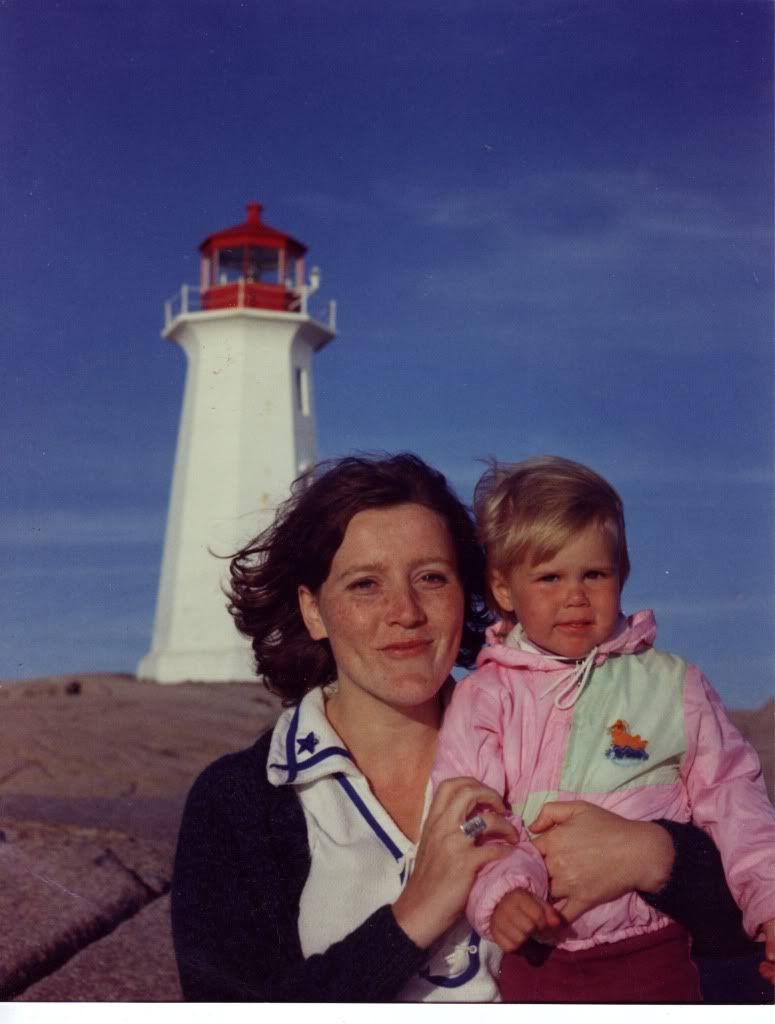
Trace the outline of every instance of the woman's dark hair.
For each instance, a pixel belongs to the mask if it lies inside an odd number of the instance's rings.
[[[315,593],[328,576],[333,559],[341,544],[350,520],[361,511],[410,503],[426,506],[445,521],[456,552],[457,566],[465,595],[465,622],[457,665],[470,668],[482,646],[484,628],[491,620],[484,601],[484,557],[469,513],[451,489],[443,475],[409,452],[392,455],[361,455],[323,462],[293,483],[290,497],[279,507],[274,523],[236,554],[231,560],[230,611],[240,632],[251,638],[257,671],[270,691],[282,697],[284,705],[297,704],[306,692],[336,679],[336,668],[328,640],[312,640],[300,615],[297,593],[302,584]]]

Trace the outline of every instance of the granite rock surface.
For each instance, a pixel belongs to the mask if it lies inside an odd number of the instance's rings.
[[[217,756],[247,746],[275,720],[279,707],[259,683],[157,685],[117,675],[80,675],[0,684],[0,712],[4,741],[0,748],[0,913],[5,927],[0,949],[0,999],[30,1001],[173,1001],[181,999],[169,928],[169,890],[175,839],[185,797],[196,775]]]
[[[174,845],[185,796],[197,773],[218,756],[248,746],[275,721],[280,705],[257,683],[157,685],[126,675],[66,675],[22,682],[0,681],[0,713],[4,741],[0,746],[0,913],[5,927],[0,949],[0,999],[27,1001],[177,1001],[180,997],[169,926],[169,891]],[[733,711],[732,718],[760,753],[771,799],[774,793],[775,700],[758,711]]]

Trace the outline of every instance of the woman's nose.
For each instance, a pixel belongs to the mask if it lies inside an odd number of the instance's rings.
[[[389,610],[390,621],[405,626],[413,626],[425,621],[426,615],[415,591],[409,586],[395,591],[392,598]]]

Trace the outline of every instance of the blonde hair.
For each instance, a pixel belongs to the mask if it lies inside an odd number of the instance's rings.
[[[488,570],[506,571],[528,560],[534,564],[550,559],[577,534],[593,524],[610,530],[614,542],[620,588],[624,586],[630,567],[626,539],[623,504],[619,495],[609,483],[586,466],[557,456],[538,456],[513,464],[500,464],[494,460],[477,484],[474,493],[474,507],[480,539],[487,552]],[[488,596],[495,609],[502,613],[488,585]]]

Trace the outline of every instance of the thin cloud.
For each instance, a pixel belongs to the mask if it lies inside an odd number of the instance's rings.
[[[695,486],[759,486],[772,487],[775,483],[775,472],[772,468],[762,467],[739,468],[703,463],[686,463],[669,465],[661,458],[655,458],[651,465],[633,466],[622,462],[622,471],[617,473],[619,481],[634,481],[658,484],[680,484],[689,481]]]
[[[429,194],[417,186],[404,189],[377,186],[378,199],[426,230],[433,229],[451,236],[439,248],[439,262],[417,274],[407,266],[404,285],[432,301],[483,306],[490,310],[519,308],[524,322],[526,310],[571,311],[576,322],[622,325],[622,309],[685,338],[684,324],[694,322],[695,346],[708,346],[713,320],[702,330],[696,325],[708,318],[707,292],[710,284],[718,291],[719,246],[735,245],[735,280],[748,275],[750,293],[744,289],[726,297],[729,303],[737,299],[743,313],[752,296],[765,295],[761,274],[767,275],[771,230],[760,220],[744,220],[714,195],[678,185],[652,172],[585,171],[522,175],[504,189],[469,188]],[[460,252],[470,253],[466,260],[460,260]]]
[[[726,619],[732,615],[757,612],[764,613],[772,609],[773,599],[772,595],[738,593],[732,596],[698,600],[690,597],[664,602],[652,602],[653,609],[658,620],[662,617],[673,619],[677,618],[690,619]]]
[[[655,487],[666,484],[680,486],[690,481],[692,488],[713,486],[736,487],[771,487],[775,485],[775,470],[771,467],[737,467],[705,462],[701,464],[679,460],[670,461],[657,453],[651,460],[633,460],[631,445],[616,451],[609,436],[605,440],[605,449],[596,454],[586,439],[583,453],[573,452],[565,441],[547,434],[537,434],[521,441],[519,450],[510,451],[504,458],[494,444],[492,452],[482,453],[481,459],[474,459],[464,462],[444,462],[444,471],[462,494],[472,489],[485,470],[487,458],[500,456],[502,462],[516,462],[535,455],[557,454],[598,467],[605,474],[605,466],[616,466],[615,476],[617,485],[640,483]]]
[[[35,512],[17,513],[6,516],[0,527],[0,546],[88,545],[159,544],[163,540],[164,517],[157,514],[133,510],[80,512],[57,509],[46,509]]]
[[[761,223],[742,224],[716,197],[696,189],[681,188],[653,172],[642,170],[632,173],[601,170],[564,170],[538,174],[532,173],[515,177],[506,188],[490,189],[473,186],[429,195],[416,186],[401,190],[382,182],[375,187],[381,203],[390,204],[421,225],[448,228],[488,228],[511,237],[546,236],[554,239],[613,232],[623,229],[649,235],[755,241],[766,243],[773,233]]]
[[[338,222],[347,221],[360,223],[375,218],[375,209],[373,203],[365,201],[360,201],[351,197],[346,198],[340,194],[327,193],[311,190],[294,196],[294,206],[314,214],[329,217],[334,217]]]
[[[158,558],[145,562],[134,560],[130,564],[97,566],[75,565],[67,563],[50,565],[45,568],[45,575],[48,580],[57,579],[68,581],[75,579],[98,580],[114,580],[123,584],[129,576],[144,580],[159,574],[160,563]],[[11,568],[3,567],[3,579],[10,588],[16,582],[31,580],[39,581],[43,573],[39,565],[22,565]],[[115,545],[111,544],[111,550]]]

